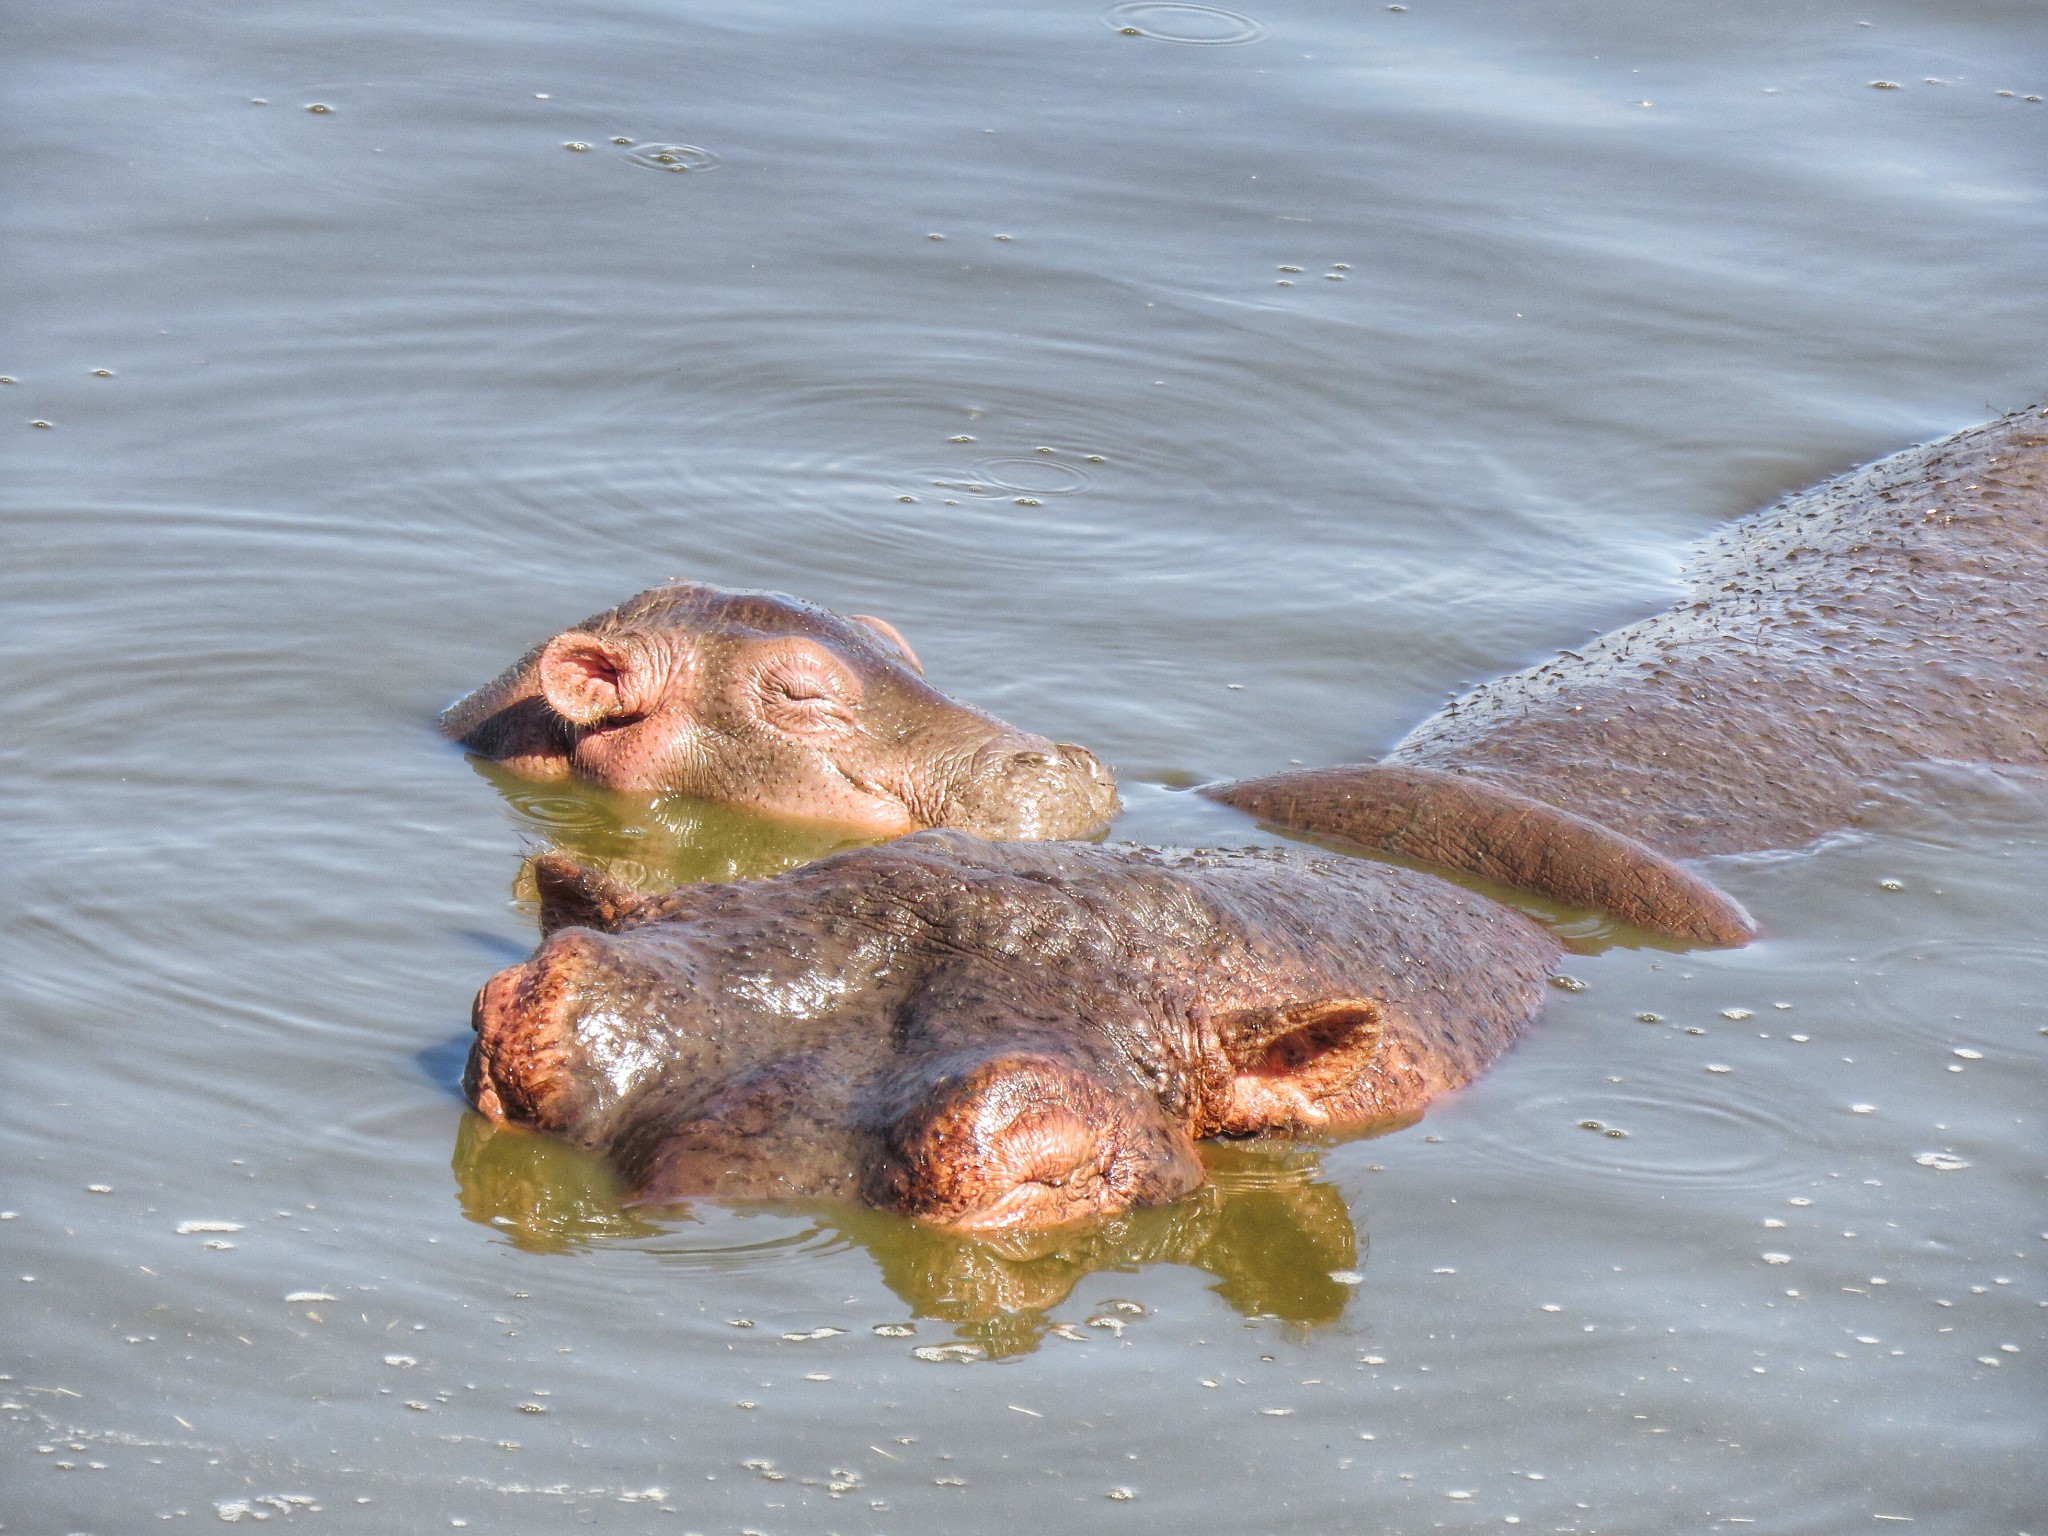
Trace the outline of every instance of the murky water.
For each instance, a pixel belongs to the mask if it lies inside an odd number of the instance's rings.
[[[521,851],[554,838],[659,881],[770,872],[832,845],[728,814],[497,782],[437,740],[431,713],[539,636],[667,575],[781,588],[898,623],[941,685],[1116,764],[1134,840],[1250,840],[1246,824],[1169,786],[1377,752],[1453,691],[1660,605],[1689,538],[1783,490],[2048,393],[2048,11],[2001,3],[1257,5],[373,4],[88,4],[14,9],[7,71],[0,603],[9,899],[0,956],[8,1067],[0,1077],[0,1529],[58,1533],[263,1519],[310,1530],[1079,1531],[2042,1531],[2048,1052],[2048,783],[1955,768],[1925,775],[1823,849],[1717,867],[1768,933],[1739,954],[1585,953],[1531,1041],[1417,1127],[1339,1147],[1216,1148],[1206,1193],[1075,1238],[968,1244],[850,1210],[709,1209],[657,1227],[622,1214],[595,1168],[466,1118],[452,1090],[473,987],[532,941],[514,886]]]

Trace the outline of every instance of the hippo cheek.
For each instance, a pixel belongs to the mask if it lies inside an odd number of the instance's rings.
[[[897,1085],[913,1102],[882,1129],[880,1154],[866,1175],[864,1193],[870,1203],[957,1230],[978,1231],[1059,1226],[1177,1197],[1199,1186],[1203,1174],[1191,1140],[1142,1092],[1051,1055],[1009,1054],[955,1072],[927,1070],[924,1091],[913,1081]]]

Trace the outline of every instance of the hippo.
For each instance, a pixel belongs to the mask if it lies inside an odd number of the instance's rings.
[[[496,974],[477,994],[464,1092],[487,1120],[542,1130],[603,1154],[637,1203],[663,1206],[695,1196],[850,1201],[960,1231],[1057,1227],[1183,1196],[1203,1183],[1197,1138],[1352,1131],[1411,1119],[1432,1097],[1476,1078],[1535,1018],[1559,943],[1532,918],[1433,875],[1310,850],[1167,851],[1073,843],[990,842],[957,831],[927,831],[837,854],[772,879],[692,886],[649,897],[555,852],[533,862],[544,940],[531,960]]]
[[[928,827],[953,827],[994,838],[1069,838],[1100,831],[1120,808],[1112,774],[1087,750],[1020,731],[931,687],[909,642],[888,622],[865,614],[847,618],[781,593],[732,591],[681,580],[642,593],[535,646],[502,675],[452,705],[440,718],[446,736],[527,779],[577,778],[615,790],[676,794],[888,837]]]
[[[1943,759],[2028,767],[2048,765],[2048,633],[2040,608],[2048,587],[2048,406],[2034,406],[1853,471],[1722,530],[1690,564],[1690,591],[1670,609],[1463,696],[1409,732],[1379,763],[1292,772],[1204,787],[1200,793],[1248,812],[1270,826],[1474,873],[1700,944],[1740,945],[1752,932],[1747,915],[1673,860],[1801,846],[1850,822],[1882,777],[1916,762]]]
[[[1199,1137],[1323,1134],[1392,1125],[1485,1070],[1533,1021],[1561,944],[1529,915],[1431,873],[1298,849],[1203,853],[982,839],[930,830],[763,879],[647,896],[558,854],[534,862],[544,939],[531,961],[499,973],[478,994],[465,1090],[488,1120],[546,1130],[603,1154],[638,1201],[657,1206],[695,1196],[846,1199],[961,1232],[1055,1227],[1175,1199],[1200,1185]],[[1203,792],[1282,828],[1539,891],[1699,944],[1741,944],[1754,930],[1747,914],[1680,860],[1801,844],[1849,822],[1882,776],[1917,760],[1952,758],[2033,767],[2048,763],[2048,639],[2032,603],[2048,583],[2048,409],[2036,407],[1853,473],[1729,529],[1706,548],[1689,599],[1575,654],[1477,690],[1411,732],[1383,762],[1213,785]]]

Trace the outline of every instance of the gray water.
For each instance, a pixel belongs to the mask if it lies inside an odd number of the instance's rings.
[[[1690,539],[1790,488],[2048,395],[2048,10],[2025,3],[1260,2],[1248,21],[1168,6],[931,4],[83,3],[10,9],[4,79],[0,628],[8,911],[0,925],[0,1529],[67,1534],[266,1520],[308,1530],[831,1532],[2044,1532],[2048,780],[1951,766],[1904,778],[1862,823],[1810,851],[1715,864],[1766,934],[1732,955],[1629,949],[1578,921],[1572,975],[1525,1046],[1415,1127],[1346,1146],[1218,1148],[1203,1196],[1058,1241],[968,1244],[854,1210],[707,1209],[656,1227],[622,1212],[598,1169],[467,1117],[453,1088],[473,988],[532,944],[518,860],[547,840],[615,859],[647,883],[771,872],[831,846],[736,815],[494,781],[437,739],[432,713],[543,634],[669,575],[783,589],[902,627],[940,685],[1115,764],[1135,841],[1257,841],[1257,830],[1172,786],[1377,753],[1453,692],[1663,605]]]

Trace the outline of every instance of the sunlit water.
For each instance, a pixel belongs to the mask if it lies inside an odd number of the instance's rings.
[[[8,910],[0,931],[0,1529],[105,1533],[226,1520],[365,1531],[1499,1531],[2043,1532],[2047,783],[1956,768],[1919,775],[1819,850],[1718,864],[1767,936],[1733,955],[1633,949],[1576,920],[1572,976],[1527,1044],[1416,1127],[1338,1147],[1215,1148],[1205,1193],[1079,1236],[969,1244],[851,1209],[710,1209],[656,1224],[622,1211],[598,1168],[465,1117],[454,1091],[472,989],[532,944],[519,857],[556,840],[650,883],[774,872],[836,843],[700,807],[618,801],[476,773],[432,733],[432,712],[541,635],[668,575],[782,589],[899,624],[941,685],[1116,764],[1138,842],[1257,841],[1257,829],[1170,786],[1379,752],[1450,693],[1661,605],[1690,538],[1788,488],[2048,394],[2048,13],[2030,2],[1311,6],[457,4],[162,6],[15,7],[6,64],[0,614]]]

